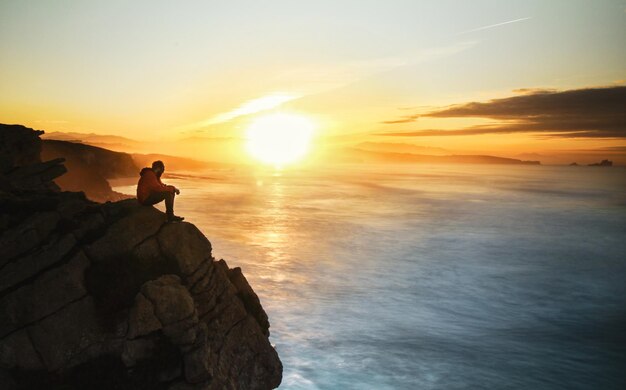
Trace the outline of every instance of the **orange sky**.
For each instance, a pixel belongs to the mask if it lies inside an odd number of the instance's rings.
[[[163,144],[193,136],[241,138],[257,117],[277,112],[302,115],[315,124],[314,145],[331,144],[340,136],[348,142],[395,142],[442,148],[454,153],[486,153],[508,157],[528,153],[543,155],[548,161],[565,163],[578,154],[585,161],[608,155],[626,163],[622,152],[609,153],[601,148],[625,146],[624,134],[583,137],[546,136],[545,131],[445,136],[385,136],[380,134],[432,130],[456,130],[499,121],[485,117],[426,117],[422,115],[445,107],[521,95],[524,88],[567,90],[623,85],[626,78],[626,55],[623,48],[626,31],[626,7],[622,1],[590,2],[561,0],[548,2],[535,0],[524,2],[413,2],[296,2],[278,1],[263,5],[256,2],[162,4],[145,1],[132,2],[28,3],[13,0],[0,4],[0,123],[17,123],[42,130],[116,135]],[[402,123],[388,123],[413,114],[419,119]],[[193,151],[192,156],[209,160],[211,152]]]

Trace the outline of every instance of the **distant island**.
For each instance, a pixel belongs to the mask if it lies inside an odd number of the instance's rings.
[[[588,164],[588,166],[598,166],[609,167],[613,165],[613,162],[609,160],[605,159],[606,160],[603,160],[599,163]]]

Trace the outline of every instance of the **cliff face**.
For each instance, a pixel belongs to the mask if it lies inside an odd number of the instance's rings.
[[[57,178],[55,182],[63,191],[83,191],[88,199],[100,202],[121,200],[129,197],[113,191],[107,179],[129,177],[138,177],[139,169],[135,164],[131,156],[126,153],[116,152],[94,146],[72,142],[56,140],[43,140],[41,156],[44,160],[50,160],[58,158],[64,158],[66,167],[68,172],[64,175]]]
[[[141,206],[133,199],[103,204],[91,202],[81,193],[59,192],[51,180],[65,171],[60,161],[40,162],[38,153],[39,135],[31,129],[11,128],[0,133],[0,258],[0,388],[205,389],[266,389],[278,387],[283,367],[276,352],[269,342],[269,321],[258,299],[239,268],[230,269],[224,260],[215,261],[211,253],[211,244],[195,226],[189,223],[166,223],[164,215],[152,207]]]

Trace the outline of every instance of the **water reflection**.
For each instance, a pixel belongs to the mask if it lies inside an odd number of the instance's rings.
[[[265,190],[261,193],[259,201],[266,205],[260,208],[259,223],[256,229],[249,232],[248,242],[257,243],[263,247],[263,267],[258,277],[265,280],[271,280],[273,284],[280,283],[285,280],[288,276],[284,271],[287,264],[290,260],[285,250],[288,245],[289,233],[289,220],[290,216],[288,211],[285,207],[285,201],[284,186],[281,180],[281,174],[277,172],[272,175],[270,182],[262,187]]]
[[[212,242],[216,258],[224,257],[231,267],[241,266],[269,314],[272,337],[284,365],[283,387],[287,389],[361,389],[538,388],[549,389],[620,388],[626,363],[626,341],[622,335],[626,320],[626,240],[626,172],[620,168],[605,170],[572,169],[561,167],[433,167],[418,166],[380,170],[360,167],[351,171],[294,173],[289,171],[258,173],[234,172],[205,174],[217,180],[183,178],[171,180],[184,191],[177,204],[180,213],[202,230]]]

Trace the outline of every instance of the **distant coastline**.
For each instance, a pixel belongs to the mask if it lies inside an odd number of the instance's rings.
[[[337,164],[347,163],[414,164],[467,164],[490,165],[496,164],[507,165],[612,166],[620,166],[620,163],[605,159],[597,163],[579,162],[565,163],[548,163],[538,159],[522,159],[482,154],[456,154],[452,151],[440,148],[424,147],[410,144],[390,143],[363,142],[352,146],[334,147],[329,149],[321,162]],[[170,168],[177,171],[196,171],[213,168],[225,168],[242,167],[246,165],[220,161],[210,161],[174,152],[166,154],[154,152],[159,149],[157,143],[143,143],[137,140],[118,136],[81,133],[50,132],[43,135],[44,145],[50,140],[63,141],[67,144],[89,145],[103,151],[109,151],[113,154],[127,155],[137,167],[143,166],[156,159],[167,160]],[[547,156],[529,154],[528,157],[545,157]],[[210,146],[221,148],[218,144],[206,144]],[[394,148],[399,148],[397,152],[390,150]],[[116,175],[112,180],[124,175]],[[77,150],[82,148],[76,146]]]
[[[345,157],[341,159],[351,162],[366,162],[389,163],[419,163],[442,164],[504,164],[527,165],[541,165],[541,161],[530,161],[487,155],[432,155],[408,153],[385,152],[373,151],[356,148],[346,148],[342,150]]]

